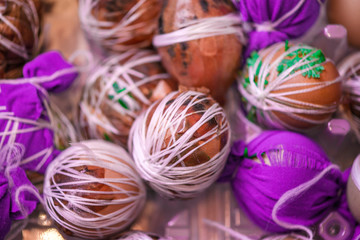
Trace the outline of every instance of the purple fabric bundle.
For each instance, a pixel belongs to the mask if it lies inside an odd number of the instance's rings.
[[[47,101],[38,87],[29,83],[0,83],[0,107],[5,108],[0,110],[0,148],[6,144],[19,143],[24,145],[26,149],[22,161],[35,156],[33,160],[24,163],[20,166],[27,170],[35,170],[41,173],[45,172],[47,166],[51,160],[59,154],[58,150],[54,149],[53,144],[53,140],[54,134],[50,126],[49,120],[47,116],[47,111],[42,101]],[[73,66],[65,61],[58,52],[49,52],[39,56],[35,59],[24,66],[23,73],[26,78],[31,78],[50,77],[51,75],[64,69],[73,68]],[[59,92],[68,88],[77,76],[77,73],[69,73],[54,78],[49,81],[44,81],[39,84],[47,90]],[[36,157],[36,153],[41,155]]]
[[[16,145],[4,147],[0,151],[0,239],[3,239],[10,228],[11,220],[17,220],[22,219],[25,217],[16,202],[16,192],[18,188],[25,185],[37,192],[37,190],[31,183],[27,177],[25,171],[18,165],[24,152],[22,145],[16,144]],[[27,213],[31,213],[36,207],[38,200],[30,193],[25,191],[21,191],[18,198],[19,202],[21,202],[23,209]]]
[[[38,200],[29,191],[30,188],[32,191],[37,192],[37,190],[31,183],[26,175],[25,170],[31,170],[44,173],[48,164],[61,152],[54,148],[53,140],[54,136],[44,102],[49,100],[44,95],[44,90],[59,92],[68,88],[77,76],[76,69],[70,64],[65,61],[58,52],[49,52],[39,56],[35,59],[25,65],[23,71],[24,79],[6,80],[0,80],[0,240],[4,238],[10,228],[11,220],[21,219],[25,217],[19,206],[25,210],[26,214],[30,214],[36,207]],[[19,187],[27,187],[28,191],[21,191],[17,200],[15,195]]]
[[[239,10],[243,21],[249,24],[250,28],[248,34],[248,45],[245,53],[245,57],[248,57],[252,51],[261,49],[271,45],[277,42],[298,38],[305,34],[318,18],[320,7],[319,0],[249,0],[243,0],[239,1],[233,1]],[[295,11],[287,17],[285,15],[296,9]]]
[[[283,196],[291,190],[312,180],[329,167],[333,166],[323,151],[318,145],[307,138],[297,133],[282,131],[266,131],[247,145],[240,141],[236,142],[233,146],[226,167],[220,180],[231,180],[233,191],[237,201],[251,219],[266,231],[275,232],[281,232],[289,230],[276,223],[272,215],[274,207]],[[346,201],[345,187],[348,175],[344,174],[337,168],[332,168],[307,189],[295,193],[282,204],[276,215],[278,219],[291,225],[296,224],[304,226],[310,226],[319,222],[332,211],[336,210],[347,219],[351,219],[350,224],[355,224],[348,209]],[[338,195],[342,190],[342,196]]]

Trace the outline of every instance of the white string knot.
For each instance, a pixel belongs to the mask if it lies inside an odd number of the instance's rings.
[[[263,22],[265,23],[257,24],[253,24],[254,27],[256,31],[261,32],[271,32],[276,31],[272,22]]]
[[[16,143],[12,144],[8,144],[1,148],[0,153],[0,172],[4,172],[5,177],[8,179],[9,185],[11,188],[13,185],[13,181],[11,175],[10,175],[12,170],[18,167],[19,167],[20,163],[25,152],[25,148],[22,144]]]

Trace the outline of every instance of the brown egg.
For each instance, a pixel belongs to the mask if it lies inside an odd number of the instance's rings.
[[[168,93],[176,89],[174,81],[166,74],[161,65],[159,56],[155,52],[148,50],[132,50],[122,55],[114,56],[110,57],[100,64],[91,75],[88,81],[83,94],[83,98],[80,104],[81,108],[80,115],[80,123],[85,138],[99,138],[114,142],[123,146],[127,146],[128,135],[131,127],[136,117],[152,103],[162,98]],[[126,94],[122,91],[128,91]]]
[[[151,46],[152,39],[157,27],[157,23],[163,1],[161,0],[128,0],[124,1],[112,0],[102,0],[98,1],[92,0],[79,0],[79,14],[82,27],[85,32],[90,39],[94,40],[106,49],[117,52],[122,52],[132,48],[141,48]]]
[[[327,16],[330,23],[343,25],[347,30],[348,36],[348,40],[349,44],[355,47],[360,48],[360,14],[359,16],[360,8],[360,2],[355,0],[329,0],[327,7]]]
[[[285,50],[285,43],[279,43],[259,52],[258,58],[262,60],[258,72],[260,73],[263,69],[267,68],[268,74],[265,78],[265,87],[259,91],[264,92],[264,96],[255,97],[255,102],[261,106],[255,107],[257,112],[255,117],[260,122],[268,127],[275,128],[283,128],[295,130],[300,130],[307,129],[319,124],[326,122],[336,110],[336,108],[339,103],[341,95],[341,83],[337,69],[331,61],[326,61],[320,50],[304,45],[289,46],[290,50],[284,56]],[[285,72],[290,65],[286,65],[296,58],[300,61],[305,55],[307,59],[301,69],[297,68],[289,73],[291,74],[281,80],[279,68],[283,67]],[[254,75],[255,85],[244,83],[245,79],[242,80],[240,88],[245,94],[250,94],[255,93],[260,89],[257,82],[259,77]],[[311,53],[302,53],[303,46],[309,51],[313,51],[315,61],[324,60],[318,63],[322,69],[318,70],[307,63],[312,58],[306,55]],[[302,74],[292,75],[299,71],[308,69],[305,76]],[[294,56],[295,52],[291,49],[301,49],[296,51],[298,55]],[[249,76],[247,67],[245,75]],[[267,87],[271,87],[271,91],[266,90]],[[264,111],[268,116],[264,118]],[[251,102],[248,107],[254,106]],[[250,59],[253,63],[256,59]],[[277,105],[276,109],[272,108]],[[311,89],[315,87],[318,89]],[[266,101],[268,105],[264,104]]]
[[[146,180],[155,191],[168,198],[190,198],[197,195],[215,181],[222,170],[228,154],[230,145],[230,135],[229,124],[223,109],[208,95],[193,91],[171,92],[161,101],[155,103],[143,114],[137,120],[132,127],[129,140],[129,146],[141,176]]]
[[[53,161],[47,170],[44,182],[44,193],[47,211],[61,230],[67,235],[79,237],[87,239],[103,239],[115,234],[127,228],[135,219],[139,214],[145,202],[145,187],[136,172],[132,160],[125,150],[113,144],[99,140],[95,141],[87,141],[74,145],[67,149]]]
[[[182,85],[190,87],[205,87],[209,89],[212,96],[220,103],[224,103],[226,91],[235,79],[237,71],[240,65],[242,50],[242,45],[236,34],[230,34],[226,35],[220,35],[197,39],[173,44],[166,46],[157,47],[158,51],[161,55],[163,64],[169,73]],[[230,1],[222,0],[206,0],[196,1],[190,0],[183,3],[178,0],[169,0],[166,3],[160,17],[159,23],[158,38],[165,34],[175,32],[180,29],[180,25],[194,20],[222,16],[235,12],[233,5]]]
[[[39,16],[41,7],[40,0],[31,0],[27,1],[5,1],[0,2],[0,10],[2,15],[8,22],[0,20],[0,35],[2,40],[0,42],[0,78],[17,78],[22,76],[22,67],[25,62],[30,60],[35,54],[38,49],[38,41],[40,25],[40,16]]]
[[[341,75],[345,77],[343,86],[343,90],[345,97],[345,104],[347,108],[348,107],[355,118],[355,121],[360,122],[360,102],[359,98],[360,94],[360,53],[358,52],[347,57],[341,62],[339,63],[338,68]]]

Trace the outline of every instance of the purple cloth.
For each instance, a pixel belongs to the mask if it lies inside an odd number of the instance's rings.
[[[226,167],[220,180],[231,180],[233,191],[238,202],[242,208],[252,220],[266,231],[275,232],[282,232],[288,230],[276,224],[272,218],[272,211],[276,203],[284,193],[312,179],[316,176],[331,164],[323,150],[315,143],[301,134],[283,131],[266,131],[259,136],[247,145],[240,141],[235,143],[232,148]],[[341,172],[333,168],[309,189],[294,198],[291,199],[279,210],[277,215],[280,220],[292,224],[300,224],[306,226],[310,226],[319,222],[332,211],[337,210],[340,200],[338,195],[339,191],[345,189],[346,183]],[[253,157],[257,157],[261,162],[254,161]],[[262,157],[266,155],[268,159]],[[266,164],[267,160],[270,164]]]
[[[46,115],[46,110],[43,105],[40,91],[33,85],[27,83],[25,84],[19,84],[15,85],[5,84],[0,84],[0,106],[5,106],[6,110],[2,111],[0,110],[0,132],[4,133],[7,127],[11,127],[8,130],[15,128],[14,121],[8,119],[1,116],[5,112],[13,112],[15,117],[23,119],[27,121],[29,120],[37,122],[43,121],[41,122],[49,123],[48,117]],[[53,147],[53,142],[54,134],[52,130],[48,128],[43,128],[38,130],[21,133],[17,133],[14,142],[22,144],[26,147],[25,153],[23,157],[25,159],[38,153],[45,149]],[[27,170],[35,170],[39,163],[40,164],[43,159],[44,155],[35,158],[33,161],[20,165]],[[44,173],[48,164],[60,153],[55,148],[48,157],[42,167],[37,172]],[[35,127],[32,123],[20,122],[16,129],[21,130],[25,130]],[[10,138],[9,134],[6,136],[0,137],[0,139],[4,137],[5,139],[3,146],[7,144]]]
[[[73,65],[64,60],[60,53],[56,51],[50,51],[40,55],[33,60],[24,65],[23,74],[24,78],[38,77],[45,76],[50,76],[54,73],[60,70],[73,68]],[[78,72],[73,72],[61,76],[54,79],[50,81],[45,82],[40,85],[51,92],[57,93],[65,90],[70,87],[75,78],[78,76]]]
[[[16,190],[21,186],[26,185],[38,192],[38,191],[31,183],[27,177],[25,172],[22,168],[14,166],[9,172],[9,178],[7,178],[5,172],[7,167],[10,167],[14,163],[10,163],[8,159],[4,159],[4,154],[0,154],[0,217],[0,240],[4,238],[10,229],[12,219],[13,220],[17,220],[25,218],[27,216],[23,216],[19,206],[17,204],[15,198],[16,194]],[[38,202],[37,198],[30,193],[26,191],[22,191],[19,196],[19,200],[27,214],[29,214],[34,211]],[[21,161],[19,159],[14,161]],[[9,159],[12,161],[14,159]]]
[[[49,124],[49,120],[47,116],[47,111],[43,104],[45,99],[40,90],[30,83],[24,83],[20,84],[0,84],[0,106],[6,106],[5,110],[0,110],[0,132],[4,132],[8,127],[12,128],[15,126],[13,121],[1,116],[5,112],[13,112],[14,117]],[[50,52],[38,56],[37,58],[27,64],[24,68],[24,77],[34,77],[49,76],[58,71],[72,67],[70,64],[65,62],[57,52]],[[32,156],[48,148],[53,147],[53,142],[54,134],[52,130],[48,128],[44,128],[33,131],[16,134],[15,142],[24,145],[26,149],[24,159]],[[46,89],[57,92],[64,90],[72,83],[77,76],[77,73],[71,73],[55,78],[50,81],[45,82],[41,84]],[[59,154],[59,150],[53,149],[42,164],[44,155],[39,156],[32,161],[21,165],[25,170],[36,170],[41,173],[44,173],[48,164]],[[34,127],[33,124],[21,121],[16,129],[24,131]],[[3,147],[9,140],[9,135],[6,135]],[[41,165],[41,169],[36,169],[39,164]]]
[[[300,37],[307,31],[308,31],[317,19],[319,14],[320,6],[317,0],[305,0],[302,6],[293,14],[280,23],[272,31],[251,29],[248,35],[248,45],[245,53],[245,57],[248,57],[252,51],[261,49],[271,45],[277,42],[279,42]],[[242,0],[235,3],[242,16],[242,20],[246,22],[258,24],[274,23],[283,16],[294,8],[301,0]]]

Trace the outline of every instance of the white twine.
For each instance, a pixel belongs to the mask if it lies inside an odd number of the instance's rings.
[[[18,167],[19,167],[20,162],[25,152],[25,148],[22,144],[14,143],[12,144],[6,144],[5,146],[1,147],[0,148],[0,172],[4,172],[5,177],[8,179],[9,187],[9,188],[13,187],[14,183],[12,178],[10,174],[11,174],[12,170]]]
[[[300,130],[285,123],[276,116],[272,111],[276,111],[284,113],[294,119],[313,124],[321,124],[327,122],[327,118],[316,120],[300,116],[299,114],[317,115],[324,114],[329,114],[335,112],[337,108],[337,103],[333,103],[328,105],[323,105],[292,99],[291,97],[297,94],[309,93],[332,85],[342,81],[343,77],[339,77],[335,79],[310,83],[306,82],[298,83],[289,83],[293,78],[322,65],[329,61],[328,59],[323,63],[315,64],[313,67],[308,64],[318,60],[308,60],[306,56],[278,75],[276,69],[282,60],[289,54],[302,48],[312,50],[307,56],[310,56],[318,50],[305,45],[296,45],[291,47],[275,59],[274,58],[275,54],[282,48],[284,48],[284,43],[277,43],[266,49],[260,51],[259,56],[254,65],[248,67],[248,74],[250,83],[244,88],[245,79],[243,76],[238,79],[238,88],[243,97],[254,107],[256,107],[257,115],[261,116],[265,119],[265,123],[270,124],[278,128],[285,128]],[[256,78],[256,72],[261,63],[259,74]],[[290,89],[291,90],[276,93],[276,91]],[[299,68],[307,65],[309,66],[304,69]],[[266,83],[268,79],[272,79],[267,84]],[[296,73],[291,72],[296,70]],[[295,90],[291,89],[298,88]]]
[[[17,27],[12,23],[13,17],[11,16],[4,16],[2,11],[0,11],[0,21],[6,24],[16,35],[20,42],[19,44],[14,43],[14,42],[7,38],[2,34],[0,32],[0,45],[4,46],[5,48],[26,60],[30,59],[36,52],[39,40],[38,33],[39,35],[39,17],[34,4],[32,0],[6,0],[5,4],[9,4],[11,3],[15,4],[19,6],[26,16],[29,23],[30,23],[30,27],[33,34],[34,43],[33,47],[29,53],[23,37],[21,33],[21,29],[17,29]]]
[[[154,190],[167,197],[171,198],[175,197],[186,198],[190,198],[195,196],[201,191],[210,186],[219,176],[223,168],[230,150],[230,133],[229,126],[224,111],[218,103],[214,103],[209,109],[192,112],[187,112],[196,104],[206,101],[214,101],[204,94],[192,91],[187,91],[182,93],[174,92],[170,93],[157,104],[153,104],[146,112],[137,118],[131,129],[129,137],[129,149],[133,156],[138,171]],[[225,146],[214,156],[206,162],[195,166],[185,166],[183,161],[196,151],[222,134],[228,134]],[[193,134],[202,126],[216,116],[220,117],[223,124],[220,126],[215,126],[198,138],[192,140]],[[182,136],[176,139],[175,135],[178,130],[187,127],[183,125],[185,118],[195,114],[201,114],[201,117],[194,125],[190,126]],[[170,105],[166,105],[171,99],[176,99]],[[204,142],[194,148],[195,143]],[[150,120],[151,111],[153,114]],[[168,140],[168,146],[165,145]]]
[[[141,22],[136,23],[146,11],[153,11],[141,7],[148,0],[139,0],[127,13],[119,22],[100,21],[93,15],[92,11],[98,7],[100,0],[79,0],[79,17],[82,28],[89,37],[102,45],[115,51],[124,51],[135,48],[142,48],[150,45],[152,43],[148,38],[142,41],[131,45],[126,44],[126,42],[134,38],[134,32],[140,29],[144,35],[153,33],[156,29],[156,24],[157,18],[153,18],[153,23],[149,24],[145,22]]]
[[[287,203],[293,199],[302,194],[317,183],[318,182],[327,174],[332,170],[336,170],[340,172],[340,168],[336,165],[332,164],[333,165],[330,165],[326,168],[314,178],[302,184],[297,187],[290,190],[284,193],[279,199],[274,206],[272,212],[272,219],[273,219],[275,223],[284,228],[294,230],[301,230],[307,233],[307,234],[309,238],[307,239],[311,240],[314,238],[314,234],[310,228],[302,225],[296,224],[292,224],[279,219],[277,214]]]
[[[222,16],[212,17],[197,19],[193,19],[186,22],[180,24],[178,30],[168,33],[154,36],[153,41],[153,45],[156,47],[162,47],[167,46],[178,43],[199,39],[216,36],[223,35],[235,34],[239,40],[242,44],[246,44],[246,38],[240,25],[239,17],[235,14],[229,14]]]
[[[170,75],[166,73],[162,73],[149,76],[146,73],[136,69],[142,65],[153,63],[160,63],[160,56],[148,50],[130,50],[120,55],[114,55],[108,58],[96,68],[94,72],[88,77],[80,106],[80,128],[88,127],[88,135],[92,138],[105,138],[97,132],[97,126],[100,126],[110,133],[121,136],[128,134],[120,132],[110,121],[103,112],[100,104],[104,103],[111,107],[113,110],[121,115],[134,119],[139,115],[143,105],[149,106],[151,102],[140,89],[143,85],[163,79],[169,79]],[[120,92],[116,92],[113,86],[116,83],[119,89],[125,89]],[[124,108],[118,101],[121,100],[127,105],[128,109]],[[114,97],[111,100],[109,94]]]
[[[141,211],[145,203],[146,191],[141,179],[135,170],[134,164],[128,153],[122,148],[113,144],[99,140],[93,140],[74,144],[69,148],[62,152],[49,166],[45,175],[44,184],[44,196],[45,206],[49,215],[60,225],[66,229],[70,230],[76,236],[88,239],[98,239],[108,236],[124,229],[132,223]],[[100,179],[77,170],[76,167],[93,166],[105,169],[105,177]],[[92,184],[102,184],[110,187],[113,191],[100,191],[76,189],[76,185],[90,185]],[[111,200],[99,199],[94,199],[82,197],[82,194],[90,195],[95,194],[114,196],[116,198]],[[91,207],[109,207],[114,208],[119,207],[115,210],[107,213],[96,212],[88,208]],[[55,175],[72,179],[71,181],[60,183],[56,181]],[[117,176],[106,176],[107,170],[117,173]],[[127,186],[138,189],[136,191],[126,189]],[[73,209],[79,209],[82,213]]]

